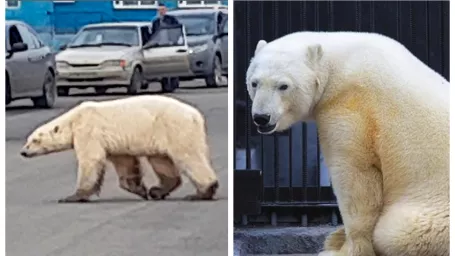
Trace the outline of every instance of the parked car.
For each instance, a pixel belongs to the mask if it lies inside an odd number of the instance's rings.
[[[43,43],[34,29],[22,21],[9,20],[5,22],[5,48],[6,52],[5,71],[5,103],[8,105],[14,100],[29,98],[33,101],[34,106],[42,108],[53,108],[57,96],[56,89],[55,77],[56,71],[55,56],[52,52],[51,48]]]
[[[185,76],[191,73],[187,41],[184,26],[180,25],[169,27],[164,27],[151,37],[150,30],[151,22],[116,22],[114,23],[102,23],[86,25],[76,34],[69,44],[63,46],[56,57],[58,74],[57,87],[58,95],[68,95],[70,88],[79,88],[83,89],[93,87],[98,94],[104,94],[108,88],[126,87],[129,94],[136,94],[139,90],[148,88],[148,81],[159,80],[163,91],[172,93],[179,85],[179,76]]]
[[[216,87],[227,80],[223,78],[228,76],[228,13],[227,9],[214,8],[208,9],[198,9],[193,8],[189,9],[181,9],[171,10],[167,13],[177,18],[177,20],[185,26],[188,43],[190,50],[190,57],[191,69],[193,74],[189,77],[181,77],[180,80],[186,80],[198,78],[204,78],[208,87]]]

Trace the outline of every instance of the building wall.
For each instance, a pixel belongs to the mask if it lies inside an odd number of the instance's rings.
[[[67,43],[81,27],[86,24],[102,22],[125,21],[150,21],[156,16],[157,12],[155,8],[141,9],[115,9],[112,1],[89,1],[59,2],[48,1],[21,1],[20,8],[10,9],[7,8],[5,14],[7,20],[15,19],[24,21],[37,30],[43,40],[55,49],[62,44]],[[169,9],[177,7],[177,1],[163,1]],[[227,5],[227,0],[221,3]]]
[[[50,44],[52,41],[53,36],[52,20],[52,16],[54,5],[52,1],[22,1],[19,8],[5,10],[5,16],[6,20],[21,20],[27,23],[33,27],[40,35],[43,41]]]

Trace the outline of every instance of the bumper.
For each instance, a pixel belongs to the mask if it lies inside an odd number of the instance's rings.
[[[58,70],[57,81],[57,86],[61,87],[94,86],[129,86],[132,74],[132,70],[125,69],[119,68],[111,68],[113,69],[81,70],[77,69],[67,70]]]
[[[195,76],[207,75],[211,73],[212,71],[213,59],[213,55],[209,48],[207,50],[199,52],[194,52],[189,55],[190,64],[190,68],[192,72]]]

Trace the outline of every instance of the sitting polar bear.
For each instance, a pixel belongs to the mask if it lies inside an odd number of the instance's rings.
[[[387,37],[371,33],[339,32],[296,32],[267,43],[263,40],[259,41],[246,74],[247,89],[252,102],[252,117],[260,133],[267,134],[287,129],[296,122],[316,119],[321,145],[330,173],[344,226],[329,236],[325,243],[325,251],[319,255],[380,256],[449,256],[449,82],[415,57],[401,44]]]
[[[119,176],[120,187],[143,198],[147,199],[147,192],[142,180],[141,168],[139,162],[141,158],[147,158],[160,180],[160,185],[150,189],[148,194],[154,199],[162,199],[181,185],[180,172],[186,175],[197,189],[197,194],[188,196],[187,199],[211,199],[218,187],[217,177],[211,165],[204,117],[196,108],[172,98],[163,96],[137,96],[128,98],[99,102],[84,102],[58,117],[36,129],[28,138],[21,151],[21,155],[25,157],[32,157],[74,148],[78,161],[78,175],[76,192],[70,196],[60,200],[60,202],[76,202],[87,201],[92,194],[99,194],[102,183],[107,159],[113,163]]]

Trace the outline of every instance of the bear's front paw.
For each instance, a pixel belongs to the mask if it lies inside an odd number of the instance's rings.
[[[373,246],[372,242],[368,239],[362,238],[358,238],[360,239],[348,239],[347,253],[348,255],[357,256],[376,256]]]
[[[151,187],[149,191],[149,196],[154,200],[163,200],[170,194],[168,193],[163,193],[163,189],[159,187]]]
[[[60,199],[59,198],[58,203],[82,203],[89,202],[89,199],[86,197],[79,195],[75,194],[70,196],[69,196],[65,198]]]
[[[323,251],[319,253],[318,256],[343,256],[345,255],[340,252],[334,251]]]

